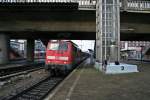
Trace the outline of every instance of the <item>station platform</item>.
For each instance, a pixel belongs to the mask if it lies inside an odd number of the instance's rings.
[[[61,83],[44,99],[47,100],[149,100],[150,96],[150,85],[149,87],[150,81],[150,77],[149,79],[150,71],[150,63],[142,64],[142,65],[136,62],[141,70],[140,71],[142,72],[136,73],[125,74],[107,75],[95,69],[94,67],[95,66],[90,64],[90,59],[88,59],[84,62],[76,69]],[[130,64],[136,64],[134,63],[130,62]]]

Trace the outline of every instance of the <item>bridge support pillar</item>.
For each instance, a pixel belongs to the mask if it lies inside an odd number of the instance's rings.
[[[119,61],[120,59],[120,46],[119,48],[120,42],[120,9],[120,4],[119,0],[98,0],[96,7],[96,59],[101,63],[107,60],[107,61],[112,62]]]
[[[124,11],[127,11],[127,4],[128,4],[127,0],[123,0],[122,3],[122,7]]]
[[[27,39],[27,60],[30,61],[34,61],[34,49],[35,43],[34,39]]]
[[[9,42],[10,44],[8,36],[5,34],[0,34],[0,64],[3,64],[8,63],[9,59],[9,45],[10,47]]]

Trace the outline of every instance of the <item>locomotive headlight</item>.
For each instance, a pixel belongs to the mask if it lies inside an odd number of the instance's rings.
[[[47,59],[55,59],[55,56],[47,56]]]
[[[68,60],[68,57],[59,57],[59,60]]]

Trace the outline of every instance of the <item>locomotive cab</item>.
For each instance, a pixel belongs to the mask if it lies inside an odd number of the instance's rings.
[[[49,41],[48,46],[47,44],[46,55],[46,69],[50,71],[52,73],[64,73],[62,74],[70,72],[74,67],[75,65],[81,61],[82,52],[78,47],[77,45],[70,41]]]
[[[70,51],[71,53],[71,45],[69,42],[61,41],[51,42],[53,41],[49,42],[47,47],[46,54],[46,63],[47,69],[54,71],[58,71],[63,72],[63,71],[68,72],[66,71],[71,70],[71,65],[72,59]]]

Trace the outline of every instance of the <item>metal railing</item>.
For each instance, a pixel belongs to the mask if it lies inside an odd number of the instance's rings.
[[[96,4],[96,0],[0,0],[0,3],[27,3],[25,4],[30,3],[78,3],[79,4],[79,8],[94,8],[95,10]]]
[[[77,0],[0,0],[0,2],[4,2],[7,3],[5,2],[10,3],[45,3],[58,2],[66,2],[64,3],[71,2],[77,2]]]
[[[77,0],[78,5],[79,3],[79,8],[89,8],[96,9],[96,0]]]
[[[121,10],[129,11],[133,10],[131,11],[150,11],[150,0],[121,0],[120,4]]]
[[[77,3],[79,4],[79,8],[84,8],[82,9],[86,8],[85,9],[87,8],[92,9],[96,9],[96,6],[97,0],[0,0],[0,3],[54,3],[58,2],[63,3]],[[120,9],[122,10],[131,11],[129,10],[138,11],[150,11],[150,0],[120,0]]]

